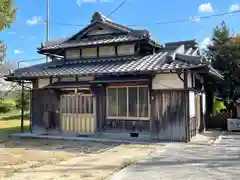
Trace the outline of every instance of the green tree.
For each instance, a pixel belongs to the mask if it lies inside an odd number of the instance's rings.
[[[214,68],[218,69],[223,75],[225,80],[219,84],[218,83],[218,87],[222,87],[220,89],[222,95],[227,98],[234,99],[235,96],[234,91],[236,85],[239,81],[240,77],[239,74],[239,69],[237,59],[239,59],[240,57],[240,51],[239,44],[235,42],[232,41],[232,35],[229,29],[225,23],[226,22],[222,22],[221,24],[213,29],[213,34],[211,40],[211,42],[207,47],[205,51],[206,56]]]
[[[13,0],[0,0],[0,31],[2,31],[5,27],[9,27],[9,26],[15,19],[17,10],[14,6],[13,4]],[[3,41],[0,40],[0,63],[3,63],[6,53],[6,45],[4,45]]]
[[[20,110],[22,107],[22,105],[24,110],[29,110],[30,100],[30,95],[28,90],[24,90],[24,98],[22,102],[22,92],[20,91],[17,92],[16,101],[15,99],[16,108]]]
[[[0,62],[1,64],[4,60],[6,55],[6,47],[3,42],[3,41],[0,40]]]
[[[15,19],[15,17],[17,10],[18,9],[14,8],[13,4],[13,0],[0,0],[0,31],[4,29],[5,27],[9,27],[10,23],[11,25],[12,23]]]

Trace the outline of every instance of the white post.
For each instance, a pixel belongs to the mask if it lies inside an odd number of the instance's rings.
[[[46,42],[49,41],[49,0],[46,0]],[[46,54],[46,62],[48,62],[48,57]]]

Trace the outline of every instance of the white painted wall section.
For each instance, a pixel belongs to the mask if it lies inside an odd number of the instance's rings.
[[[118,55],[130,55],[134,54],[135,51],[134,44],[129,44],[125,45],[119,45],[117,48]]]
[[[188,73],[188,86],[189,88],[193,87],[192,80],[192,73]]]
[[[202,111],[204,115],[206,112],[206,96],[204,92],[202,95]]]
[[[43,88],[50,84],[50,79],[48,78],[46,79],[38,79],[38,88]]]
[[[164,74],[157,74],[152,81],[152,88],[153,90],[164,89],[182,89],[184,88],[184,84],[182,80],[180,79],[176,73],[168,73]]]
[[[113,46],[100,46],[99,49],[99,56],[103,57],[110,56],[114,56],[115,54],[115,47]]]
[[[63,82],[67,82],[76,81],[76,77],[63,77],[65,78],[61,78],[60,81]]]
[[[190,118],[196,117],[196,99],[195,92],[190,91],[189,94],[189,114]]]
[[[80,58],[80,49],[68,49],[65,51],[65,55],[66,59],[76,59]]]

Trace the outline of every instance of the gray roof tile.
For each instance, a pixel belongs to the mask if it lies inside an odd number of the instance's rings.
[[[141,30],[133,29],[123,25],[117,23],[105,17],[100,13],[99,12],[95,12],[92,18],[91,23],[86,26],[81,30],[79,32],[68,38],[57,40],[50,41],[41,43],[41,48],[38,50],[43,51],[57,49],[61,48],[74,47],[91,45],[106,44],[120,42],[130,41],[134,41],[144,39],[149,39],[149,41],[154,42],[155,46],[160,46],[160,44],[159,44],[150,38],[150,34],[148,30]],[[119,35],[110,36],[105,34],[103,37],[96,37],[96,39],[82,39],[88,29],[92,27],[97,24],[99,24],[110,27],[119,31]],[[77,36],[81,38],[80,39],[73,41]]]
[[[151,72],[152,71],[165,70],[184,69],[189,68],[196,67],[200,65],[200,56],[180,55],[176,54],[175,58],[170,61],[168,57],[173,52],[164,51],[164,50],[158,53],[141,57],[128,57],[108,58],[104,58],[84,60],[64,60],[64,59],[47,63],[45,63],[28,67],[19,69],[16,70],[13,75],[17,77],[29,77],[52,76],[80,75],[110,74],[115,73],[117,74],[126,73]],[[183,59],[186,57],[186,60]]]
[[[58,49],[62,48],[77,47],[81,46],[98,45],[103,44],[116,43],[129,41],[133,41],[146,39],[147,38],[143,36],[125,35],[119,35],[111,36],[107,35],[109,36],[102,36],[96,37],[92,39],[82,39],[78,41],[70,41],[66,42],[59,40],[61,41],[55,41],[52,43],[48,43],[40,50]]]

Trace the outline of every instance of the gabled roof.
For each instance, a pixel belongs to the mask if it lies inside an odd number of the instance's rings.
[[[36,65],[24,68],[18,69],[12,74],[7,77],[14,78],[34,78],[38,77],[61,76],[71,76],[78,75],[82,76],[87,75],[98,75],[115,74],[144,73],[148,73],[161,71],[166,70],[176,70],[206,67],[208,65],[201,62],[202,57],[196,54],[197,46],[185,48],[184,44],[179,45],[178,47],[168,45],[164,47],[157,53],[140,57],[114,57],[93,59],[79,60],[80,59],[72,60],[66,60],[64,59]]]
[[[109,19],[104,17],[101,13],[97,12],[95,12],[92,17],[91,23],[75,34],[73,36],[63,39],[51,41],[41,43],[41,47],[37,49],[41,52],[42,51],[44,51],[56,49],[60,49],[66,47],[73,47],[91,45],[106,44],[122,42],[137,40],[148,40],[156,46],[160,46],[158,43],[151,39],[150,34],[148,30],[139,30],[133,29],[123,25],[121,25]],[[106,34],[99,35],[93,39],[90,37],[84,38],[85,35],[90,31],[97,27],[98,26],[99,26],[113,30],[114,30],[114,33]]]
[[[64,41],[65,40],[55,41],[57,43],[49,43],[44,46],[41,50],[50,50],[50,49],[54,50],[54,49],[74,47],[85,46],[97,45],[115,43],[131,42],[143,40],[147,39],[146,37],[133,35],[127,34],[129,35],[111,35],[99,36],[91,38],[84,38],[80,40]]]

